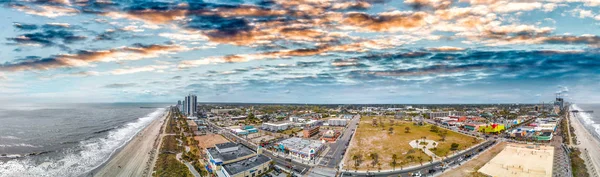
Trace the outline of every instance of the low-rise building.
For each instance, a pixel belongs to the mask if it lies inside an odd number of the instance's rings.
[[[259,154],[260,155],[253,156],[249,158],[244,160],[223,165],[221,169],[221,173],[222,173],[224,177],[257,177],[262,174],[269,170],[270,166],[271,159],[265,155]]]
[[[187,120],[188,127],[191,129],[189,130],[196,131],[198,130],[198,126],[195,121],[191,120]]]
[[[292,137],[282,141],[277,144],[277,150],[288,153],[288,155],[294,158],[298,158],[303,160],[307,160],[307,161],[315,159],[318,155],[324,148],[324,144],[316,140],[304,139],[296,137]]]
[[[281,131],[286,130],[290,128],[290,124],[288,123],[263,123],[262,125],[262,129],[264,130],[273,131],[273,132],[277,131]]]
[[[332,130],[327,130],[329,131],[326,131],[320,139],[323,141],[331,142],[335,142],[337,139],[341,134],[340,132]]]
[[[206,169],[210,172],[215,174],[219,177],[257,176],[262,173],[268,170],[269,166],[270,158],[262,155],[262,150],[259,149],[257,153],[251,149],[243,145],[237,143],[227,142],[229,143],[216,144],[215,147],[209,148],[206,149],[206,154],[208,161],[208,165],[206,165]]]
[[[320,126],[319,128],[319,126],[311,127],[310,126],[306,126],[303,131],[304,138],[309,138],[319,133]]]
[[[348,119],[329,119],[328,121],[328,125],[331,126],[346,126],[348,122]]]

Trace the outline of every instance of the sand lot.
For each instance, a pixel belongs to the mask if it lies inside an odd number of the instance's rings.
[[[468,161],[469,162],[462,164],[460,167],[450,170],[440,176],[445,177],[464,177],[473,176],[473,172],[475,172],[480,168],[486,163],[488,162],[505,148],[507,143],[506,142],[502,142],[497,144],[489,150]]]
[[[491,176],[500,177],[513,177],[517,176],[538,177],[551,177],[552,175],[554,152],[554,147],[550,146],[541,146],[517,144],[508,144],[502,152],[501,152],[489,162],[477,171]]]
[[[217,144],[229,142],[227,139],[222,136],[218,134],[209,134],[201,136],[196,136],[193,138],[199,142],[199,145],[198,145],[201,151],[204,152],[204,149],[212,147],[215,147],[215,144]]]

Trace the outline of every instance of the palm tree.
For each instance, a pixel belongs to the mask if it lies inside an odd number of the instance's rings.
[[[374,166],[379,162],[378,159],[378,154],[374,152],[375,153],[371,153],[370,156],[371,157],[373,161],[372,162],[372,166]]]
[[[447,133],[447,130],[441,130],[439,133],[440,138],[441,136],[441,141],[445,141],[445,139],[447,135],[448,131]]]
[[[393,168],[394,171],[397,164],[397,155],[395,154],[392,155],[392,160],[391,165]]]
[[[352,158],[353,159],[355,163],[354,164],[355,168],[355,172],[357,170],[361,162],[361,156],[359,155],[353,155]]]

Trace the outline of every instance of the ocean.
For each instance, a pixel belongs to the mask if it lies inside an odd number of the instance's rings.
[[[113,103],[111,104],[65,104],[55,105],[47,104],[14,106],[0,108],[0,177],[16,177],[59,176],[63,177],[78,176],[84,176],[107,161],[114,152],[123,146],[141,130],[166,111],[167,104],[151,103]]]
[[[578,113],[578,118],[583,122],[586,129],[594,135],[594,137],[600,140],[600,104],[573,104],[571,108],[574,110],[585,111],[594,111],[591,113],[581,113],[583,112]]]

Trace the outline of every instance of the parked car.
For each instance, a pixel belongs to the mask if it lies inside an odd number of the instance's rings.
[[[433,169],[429,169],[428,173],[431,174],[435,173],[437,170]]]

